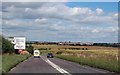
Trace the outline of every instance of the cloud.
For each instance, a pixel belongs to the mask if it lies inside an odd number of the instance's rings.
[[[104,14],[103,10],[99,8],[98,8],[94,11],[87,7],[74,7],[72,8],[64,5],[64,3],[48,3],[50,2],[44,3],[45,2],[41,3],[36,3],[32,2],[34,3],[3,3],[3,11],[6,11],[3,14],[3,18],[8,19],[12,19],[10,18],[16,19],[14,18],[28,19],[32,19],[41,18],[39,17],[44,18],[51,18],[62,19],[71,21],[81,23],[96,24],[110,23],[111,24],[115,23],[116,25],[117,21],[116,19],[114,18],[119,16],[115,13],[114,16],[115,17],[108,15],[103,16],[102,14]]]
[[[103,17],[105,16],[97,16],[104,13],[102,9],[98,8],[94,11],[89,8],[85,7],[74,7],[72,8],[64,5],[64,3],[48,3],[50,2],[44,3],[45,2],[41,3],[36,3],[32,2],[34,3],[3,3],[3,11],[7,11],[3,13],[4,16],[2,17],[7,18],[5,15],[10,16],[11,14],[13,19],[14,18],[37,18],[41,17],[54,18],[66,19],[71,20],[77,20],[85,18],[85,19],[90,17],[97,18],[98,18],[98,20],[102,18],[107,18],[110,16]],[[4,4],[5,6],[7,8],[4,8]],[[116,16],[118,16],[117,13]],[[10,18],[11,18],[11,17],[7,17]]]
[[[100,15],[104,13],[102,9],[98,8],[96,10],[97,15]]]
[[[96,29],[93,29],[92,31],[93,33],[97,33],[100,32]]]
[[[67,2],[69,0],[58,0],[60,1],[56,0],[16,0],[18,1],[14,0],[2,0],[2,2]]]
[[[47,21],[47,19],[45,18],[41,18],[43,19],[35,19],[35,22],[38,23],[46,23]]]
[[[34,2],[17,2],[19,3],[13,2],[6,2],[4,3],[3,4],[2,10],[3,14],[3,30],[4,34],[9,35],[23,35],[33,40],[45,40],[43,39],[50,41],[63,40],[82,41],[80,40],[92,41],[96,41],[93,39],[97,39],[104,38],[109,39],[110,42],[111,40],[111,37],[116,38],[118,37],[113,37],[117,35],[118,26],[117,28],[118,23],[117,19],[119,14],[111,12],[107,13],[103,11],[104,10],[100,8],[96,8],[95,11],[88,7],[72,7],[66,6],[64,2],[57,3],[57,2]],[[114,36],[112,35],[113,33],[114,35]],[[19,30],[20,32],[17,31]],[[18,32],[17,34],[15,33]],[[109,36],[110,38],[108,38]],[[23,33],[25,34],[22,34]]]

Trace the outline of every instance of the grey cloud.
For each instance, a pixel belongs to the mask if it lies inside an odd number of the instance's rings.
[[[9,36],[10,35],[23,35],[27,37],[32,40],[48,40],[53,41],[62,40],[81,41],[98,41],[99,38],[102,42],[103,41],[102,38],[104,39],[108,39],[105,41],[111,41],[112,37],[114,39],[118,38],[114,36],[117,36],[117,18],[118,16],[114,14],[116,13],[105,15],[103,14],[107,12],[105,12],[101,9],[96,12],[96,10],[91,10],[90,8],[86,7],[74,7],[72,8],[67,6],[63,3],[51,3],[47,2],[33,3],[35,2],[29,3],[26,2],[22,3],[9,3],[9,2],[3,4],[2,13],[3,11],[3,21],[7,21],[9,22],[6,24],[3,22],[3,33]],[[115,39],[114,41],[116,41]]]

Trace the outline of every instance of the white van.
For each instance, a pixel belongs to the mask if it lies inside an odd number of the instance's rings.
[[[34,50],[34,58],[40,58],[40,51],[38,50]]]

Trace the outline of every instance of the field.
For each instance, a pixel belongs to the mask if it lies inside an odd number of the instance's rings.
[[[31,56],[32,55],[24,55],[10,54],[5,54],[3,55],[2,56],[2,72],[3,74],[8,72],[11,68],[15,67],[15,66],[23,61]]]
[[[51,52],[57,57],[63,59],[71,61],[76,62],[82,65],[88,65],[93,67],[100,68],[114,72],[119,72],[118,59],[118,48],[108,47],[92,46],[68,46],[52,45],[37,45],[33,44],[34,48],[37,49],[44,49],[46,50],[41,50],[42,53],[46,53]],[[80,48],[79,49],[79,50],[76,49]]]
[[[37,44],[39,45],[33,44],[31,45],[35,48],[34,49],[46,48],[50,49],[48,48],[51,48],[51,50],[70,50],[67,48],[81,48],[82,50],[82,48],[86,49],[87,48],[89,50],[118,50],[118,48],[109,47],[95,46],[72,46],[58,45],[41,45]]]

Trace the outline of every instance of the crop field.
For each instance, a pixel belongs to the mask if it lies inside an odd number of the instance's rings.
[[[95,46],[69,46],[65,45],[67,46],[63,45],[41,45],[37,44],[39,45],[35,44],[32,44],[32,45],[35,49],[46,48],[51,48],[51,50],[60,50],[58,49],[63,50],[65,50],[65,48],[81,48],[81,49],[84,48],[85,49],[86,48],[90,50],[118,50],[118,48],[109,47]],[[69,50],[70,49],[68,49],[68,50]]]
[[[34,45],[36,44],[33,45],[35,49],[40,49],[42,53],[46,53],[50,52],[54,54],[56,57],[67,60],[78,63],[82,65],[86,65],[91,66],[97,68],[99,68],[111,71],[112,72],[120,72],[118,68],[119,68],[118,61],[119,57],[118,59],[118,48],[108,47],[92,46],[68,46],[52,45]],[[79,48],[81,49],[78,49]],[[41,50],[42,49],[44,50]]]

